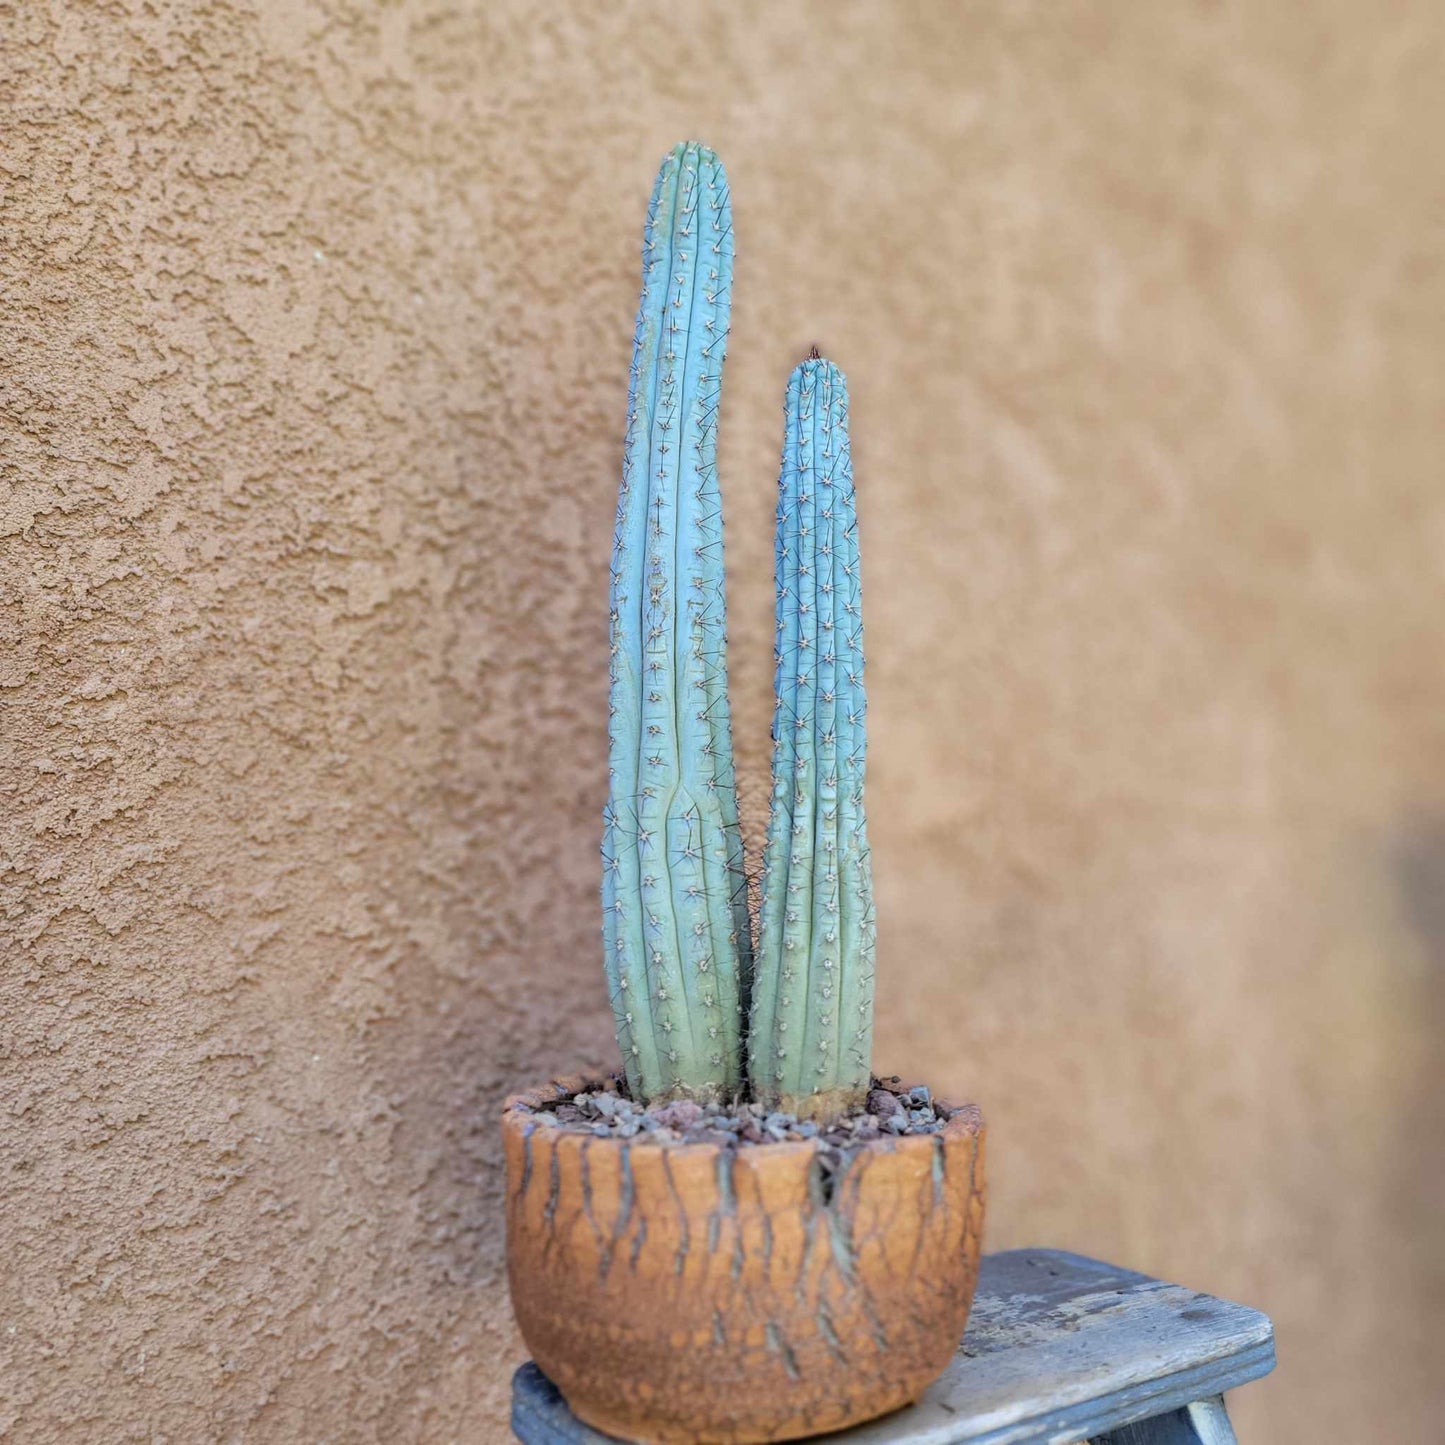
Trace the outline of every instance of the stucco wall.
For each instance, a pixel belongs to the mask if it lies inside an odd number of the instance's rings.
[[[874,730],[870,798],[881,924],[880,1060],[982,1101],[992,1121],[990,1246],[1048,1242],[1101,1254],[1270,1309],[1283,1368],[1234,1402],[1246,1440],[1431,1439],[1441,1403],[1430,1343],[1442,1320],[1441,1007],[1445,968],[1445,588],[1442,19],[1437,4],[489,5],[451,0],[0,5],[4,684],[0,1438],[17,1441],[500,1442],[507,1376],[518,1359],[502,1275],[495,1106],[508,1088],[612,1057],[593,892],[603,775],[605,577],[644,198],[664,148],[692,134],[718,147],[732,173],[740,262],[721,446],[730,552],[735,709],[743,768],[767,760],[771,503],[786,369],[816,340],[850,373],[865,548]]]

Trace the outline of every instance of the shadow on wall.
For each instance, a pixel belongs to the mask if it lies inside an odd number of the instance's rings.
[[[1424,1017],[1437,1025],[1422,1031],[1423,1051],[1400,1117],[1400,1145],[1390,1156],[1399,1163],[1400,1173],[1393,1195],[1415,1207],[1417,1218],[1438,1221],[1432,1248],[1421,1261],[1423,1293],[1433,1301],[1436,1319],[1445,1314],[1445,1234],[1438,1230],[1440,1201],[1445,1200],[1445,1101],[1437,1084],[1445,1075],[1445,1036],[1439,1024],[1445,1019],[1445,813],[1415,817],[1401,829],[1392,853],[1392,868],[1405,915],[1419,941],[1425,970],[1420,992]]]

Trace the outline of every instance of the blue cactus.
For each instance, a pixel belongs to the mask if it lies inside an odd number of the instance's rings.
[[[830,1116],[862,1101],[869,1087],[874,985],[874,909],[863,799],[866,742],[859,557],[849,436],[847,384],[841,371],[815,353],[794,370],[788,386],[776,540],[776,671],[771,810],[763,878],[763,900],[749,1034],[749,1073],[753,1096],[805,1116]]]
[[[715,153],[694,143],[678,145],[663,161],[652,196],[644,238],[642,288],[634,341],[625,453],[612,557],[608,804],[605,811],[603,900],[607,974],[629,1086],[636,1099],[736,1097],[742,1086],[742,1042],[751,955],[727,690],[722,514],[716,467],[717,406],[730,317],[733,237],[727,178]]]

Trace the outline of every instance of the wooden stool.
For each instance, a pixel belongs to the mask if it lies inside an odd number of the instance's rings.
[[[1059,1445],[1082,1440],[1098,1445],[1236,1445],[1222,1392],[1267,1374],[1275,1364],[1273,1330],[1268,1317],[1254,1310],[1066,1252],[1026,1248],[984,1258],[975,1303],[962,1344],[945,1372],[916,1404],[886,1417],[827,1437],[840,1445]],[[513,1431],[523,1445],[615,1445],[614,1441],[577,1421],[546,1377],[530,1362],[518,1369],[513,1382]]]

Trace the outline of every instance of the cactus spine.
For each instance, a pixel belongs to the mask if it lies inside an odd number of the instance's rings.
[[[832,1115],[862,1101],[869,1087],[874,983],[874,910],[863,801],[866,741],[859,558],[849,439],[847,383],[838,368],[815,354],[795,369],[788,386],[776,540],[776,670],[771,809],[763,879],[763,899],[749,1037],[749,1071],[754,1096],[802,1115]]]
[[[631,1094],[645,1101],[683,1094],[704,1099],[736,1096],[742,1087],[742,1038],[751,956],[727,691],[722,517],[716,466],[716,423],[730,311],[733,240],[727,177],[716,155],[697,144],[683,144],[664,158],[652,196],[644,238],[642,288],[634,340],[625,451],[612,558],[608,801],[605,813],[603,901],[607,975]]]

